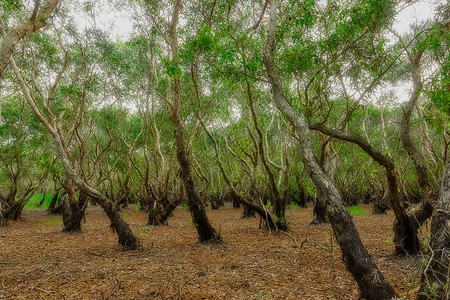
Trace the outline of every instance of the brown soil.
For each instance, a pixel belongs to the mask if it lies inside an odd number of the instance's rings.
[[[228,207],[207,212],[215,228],[220,231],[225,241],[225,245],[203,245],[195,243],[197,238],[188,212],[179,207],[169,221],[169,226],[145,227],[146,215],[131,207],[121,213],[141,241],[144,250],[125,252],[119,249],[116,236],[109,228],[109,221],[99,207],[89,207],[87,211],[87,221],[83,226],[83,233],[70,235],[61,233],[62,223],[60,216],[48,216],[43,210],[25,211],[23,220],[0,229],[0,299],[356,299],[358,295],[357,286],[341,261],[339,249],[335,239],[331,239],[330,226],[308,226],[312,218],[312,209],[288,209],[287,215],[292,232],[288,234],[272,233],[258,229],[259,219],[241,219],[242,211]],[[369,214],[353,218],[365,244],[389,281],[402,296],[413,299],[414,289],[418,286],[419,272],[412,265],[411,259],[393,257],[392,232],[393,215],[373,215]]]

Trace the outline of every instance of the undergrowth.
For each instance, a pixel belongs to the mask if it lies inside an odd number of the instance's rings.
[[[352,216],[357,215],[364,215],[365,211],[364,213],[364,208],[357,205],[352,205],[354,206],[347,206],[347,208],[349,212]]]
[[[42,200],[43,194],[44,193],[35,193],[25,205],[24,208],[24,210],[29,210],[38,209],[37,204]],[[46,193],[45,199],[43,203],[39,208],[48,208],[49,205],[53,196],[53,194],[52,193],[48,193],[47,195]]]

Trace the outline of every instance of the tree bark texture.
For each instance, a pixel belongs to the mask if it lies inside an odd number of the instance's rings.
[[[65,149],[65,145],[64,140],[55,124],[55,120],[48,120],[42,113],[31,95],[27,85],[16,65],[12,59],[11,62],[16,76],[18,80],[25,98],[31,107],[33,112],[38,119],[44,126],[49,133],[50,133],[57,151],[57,155],[65,172],[66,178],[71,180],[73,183],[80,191],[93,198],[104,210],[111,222],[111,227],[118,235],[120,244],[124,250],[133,250],[141,247],[139,240],[133,233],[126,222],[122,218],[119,213],[114,207],[113,202],[97,190],[81,179],[72,166]]]
[[[188,204],[194,226],[196,227],[199,238],[199,242],[203,243],[210,242],[221,242],[221,237],[213,227],[209,221],[206,212],[204,203],[200,199],[193,180],[191,168],[185,142],[185,133],[184,126],[180,118],[181,94],[181,80],[180,75],[175,75],[173,79],[174,86],[173,89],[173,101],[170,114],[170,120],[175,128],[174,132],[175,136],[175,142],[177,150],[177,159],[180,165],[180,170],[181,176],[188,198]],[[175,0],[172,18],[169,31],[171,42],[170,46],[172,55],[172,59],[175,63],[179,62],[177,27],[180,12],[182,5],[181,0]]]
[[[3,72],[9,64],[12,56],[17,45],[23,38],[32,33],[38,30],[46,25],[46,19],[49,18],[54,9],[58,6],[59,0],[49,0],[44,3],[40,9],[37,6],[40,1],[36,2],[36,6],[33,13],[28,21],[24,23],[20,24],[9,29],[5,37],[3,38],[1,47],[0,48],[0,81],[3,76]]]
[[[317,188],[321,190],[326,200],[326,204],[327,214],[335,236],[341,248],[344,263],[357,282],[361,290],[363,297],[369,300],[382,299],[391,299],[398,296],[392,286],[389,284],[373,261],[372,257],[362,243],[350,215],[343,204],[337,189],[324,173],[318,164],[313,151],[309,128],[304,116],[295,111],[286,99],[282,90],[280,81],[273,62],[272,55],[274,51],[276,36],[276,26],[278,11],[277,0],[270,0],[270,16],[267,31],[267,39],[264,51],[263,60],[272,90],[273,96],[273,101],[277,107],[295,128],[299,138],[302,159],[305,165],[308,169],[311,177]]]
[[[399,192],[398,180],[396,174],[394,162],[389,158],[376,149],[364,138],[358,135],[341,131],[336,129],[329,128],[322,124],[310,124],[309,129],[317,130],[329,136],[353,143],[357,145],[371,157],[385,168],[388,187],[388,197],[392,208],[396,217],[393,228],[394,232],[394,236],[395,250],[397,255],[409,254],[413,255],[418,253],[420,249],[420,244],[417,235],[418,226],[414,225],[418,223],[409,216],[406,209],[406,205],[403,201]]]
[[[421,278],[421,285],[418,296],[418,300],[433,299],[449,299],[450,291],[450,230],[450,163],[447,163],[442,179],[439,199],[432,219],[431,228],[430,257]]]

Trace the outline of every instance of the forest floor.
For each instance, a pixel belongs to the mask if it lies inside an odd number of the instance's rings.
[[[0,229],[0,299],[358,299],[358,287],[344,266],[336,240],[332,237],[329,225],[315,226],[308,225],[312,218],[312,209],[292,208],[287,210],[287,219],[292,230],[289,235],[258,229],[259,218],[241,219],[242,210],[233,209],[228,206],[214,211],[208,209],[208,214],[215,228],[221,231],[225,245],[205,245],[196,243],[196,232],[188,212],[179,206],[169,221],[169,226],[145,227],[146,216],[144,212],[137,212],[132,205],[121,213],[143,245],[143,250],[125,252],[120,249],[116,236],[109,228],[109,222],[100,207],[88,207],[82,234],[61,234],[62,223],[61,216],[47,215],[44,210],[24,211],[23,219]],[[363,242],[388,280],[403,297],[412,299],[421,275],[411,258],[393,256],[392,231],[393,216],[390,212],[386,215],[371,215],[369,206],[363,206],[365,213],[353,217]]]

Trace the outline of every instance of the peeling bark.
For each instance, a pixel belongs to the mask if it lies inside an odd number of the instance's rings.
[[[263,60],[271,87],[272,87],[273,101],[277,107],[296,129],[298,135],[302,158],[305,165],[308,169],[311,177],[318,189],[320,189],[326,200],[326,207],[329,220],[336,238],[340,246],[343,256],[343,260],[349,270],[357,282],[362,292],[362,296],[369,300],[376,299],[391,299],[398,296],[392,286],[389,284],[373,261],[372,257],[362,243],[350,215],[343,204],[337,189],[325,174],[316,161],[312,147],[309,129],[304,116],[295,111],[286,99],[282,90],[280,81],[273,62],[272,55],[274,51],[276,36],[276,24],[278,12],[277,0],[270,0],[270,18],[267,27],[267,39],[264,51]]]
[[[13,27],[9,29],[5,37],[3,38],[1,47],[0,48],[0,81],[3,76],[3,72],[9,64],[12,56],[17,45],[23,38],[32,33],[38,30],[46,25],[46,19],[48,19],[53,11],[57,6],[60,0],[47,0],[42,6],[37,13],[34,13],[33,13],[28,21],[19,25]],[[36,5],[38,5],[40,1],[36,1]],[[35,7],[35,12],[39,8]]]
[[[418,226],[416,226],[417,222],[411,219],[407,212],[407,206],[403,201],[399,192],[398,180],[397,177],[394,163],[391,158],[384,155],[379,151],[372,147],[368,140],[358,135],[341,131],[336,129],[329,128],[322,124],[310,124],[309,129],[317,130],[329,136],[353,143],[357,145],[377,162],[385,168],[388,187],[388,198],[395,215],[396,219],[393,227],[394,233],[395,250],[397,255],[409,254],[413,255],[418,253],[420,249],[420,244],[417,235]]]
[[[433,299],[448,299],[450,292],[450,231],[450,164],[447,164],[442,179],[439,199],[437,203],[436,209],[432,219],[431,228],[430,257],[422,275],[421,282],[421,286],[417,298],[418,300]]]
[[[188,204],[194,226],[196,227],[199,238],[199,242],[204,243],[210,242],[213,243],[222,241],[220,235],[212,226],[207,216],[204,203],[200,199],[193,180],[191,166],[186,147],[184,126],[180,118],[181,94],[181,79],[179,75],[175,75],[173,79],[173,102],[171,105],[170,119],[174,127],[175,143],[177,150],[177,159],[180,165],[180,170],[181,176],[188,198]],[[177,27],[180,12],[182,5],[181,0],[175,0],[172,18],[169,30],[169,34],[171,42],[170,47],[172,55],[172,60],[177,63],[179,62]]]

